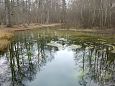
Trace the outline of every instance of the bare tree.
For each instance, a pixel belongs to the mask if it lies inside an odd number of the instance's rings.
[[[5,0],[5,10],[6,20],[6,24],[9,28],[10,27],[12,26],[11,19],[11,11],[10,0]]]
[[[44,23],[48,23],[46,24],[53,23],[62,23],[67,26],[71,26],[87,28],[99,27],[100,29],[105,28],[109,28],[113,27],[115,23],[114,20],[115,15],[114,14],[115,5],[113,4],[115,3],[114,0],[0,0],[0,23],[5,24],[8,26],[11,26],[15,24],[19,25],[22,24],[39,23],[43,24]],[[5,17],[4,15],[5,12]]]

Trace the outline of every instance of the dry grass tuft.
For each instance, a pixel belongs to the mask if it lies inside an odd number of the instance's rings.
[[[15,35],[13,33],[0,30],[0,40],[5,39],[9,40],[13,38],[12,37]]]
[[[2,52],[6,51],[6,50],[10,44],[12,37],[13,39],[14,34],[12,33],[1,30],[0,31],[0,52]]]
[[[9,40],[3,39],[4,40],[0,40],[0,51],[2,52],[6,51],[9,45],[10,45],[10,41]]]

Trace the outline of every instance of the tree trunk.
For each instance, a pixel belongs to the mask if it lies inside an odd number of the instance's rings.
[[[5,11],[6,19],[6,23],[7,27],[11,27],[12,26],[11,19],[11,13],[10,4],[10,0],[5,0]]]

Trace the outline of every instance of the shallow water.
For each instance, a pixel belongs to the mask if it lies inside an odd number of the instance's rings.
[[[17,34],[17,36],[13,42],[12,43],[9,49],[6,53],[2,54],[0,58],[0,86],[115,86],[115,57],[115,53],[112,52],[113,48],[113,46],[101,41],[97,42],[93,41],[86,40],[88,41],[82,42],[81,40],[77,40],[73,42],[68,36],[63,37],[55,36],[50,36],[31,32],[22,32],[24,33]]]

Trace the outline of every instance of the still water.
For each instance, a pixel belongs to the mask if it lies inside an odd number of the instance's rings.
[[[17,34],[16,38],[14,40],[11,44],[8,51],[5,53],[0,55],[0,86],[115,86],[115,61],[114,44],[107,44],[104,40],[100,39],[97,43],[97,41],[92,41],[86,40],[88,41],[83,42],[80,40],[72,40],[67,36],[62,37],[56,36],[49,36],[45,34],[43,36],[43,32],[42,34],[30,32],[22,32],[24,33]]]

